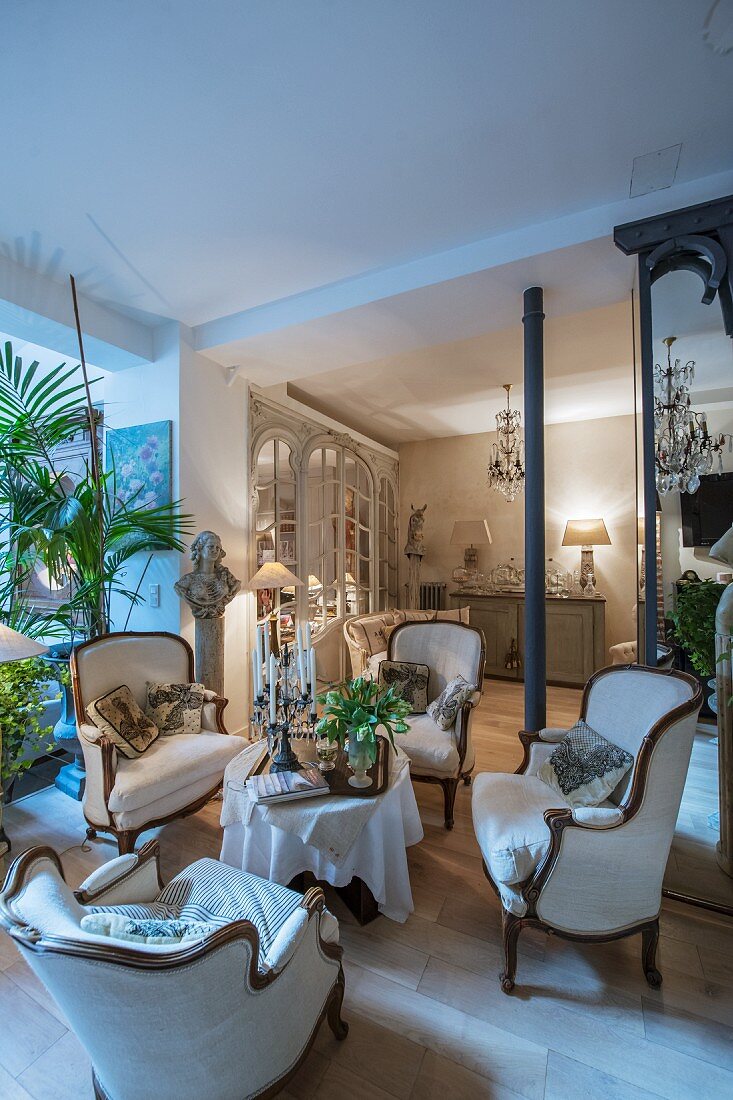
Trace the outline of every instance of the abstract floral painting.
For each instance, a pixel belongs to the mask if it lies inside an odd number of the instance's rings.
[[[110,430],[106,433],[107,469],[111,469],[113,460],[116,473],[116,495],[120,502],[131,503],[137,506],[155,507],[172,503],[171,469],[171,420]]]

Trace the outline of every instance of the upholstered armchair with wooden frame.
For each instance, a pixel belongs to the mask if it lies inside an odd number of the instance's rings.
[[[585,685],[580,716],[592,729],[634,756],[634,767],[607,800],[597,807],[570,808],[556,791],[538,778],[537,772],[567,731],[547,728],[536,734],[520,732],[525,757],[516,774],[483,773],[475,778],[472,816],[487,878],[501,901],[505,962],[500,984],[507,994],[515,987],[518,936],[526,926],[582,942],[602,942],[642,933],[642,965],[648,984],[657,989],[662,979],[656,965],[662,883],[684,787],[702,696],[698,680],[682,672],[629,665],[603,668]]]
[[[201,733],[161,736],[137,759],[128,759],[118,754],[112,741],[101,735],[85,714],[89,703],[125,683],[141,707],[145,707],[148,682],[189,683],[194,681],[194,661],[192,647],[178,635],[162,632],[125,632],[106,635],[80,644],[71,655],[71,673],[79,739],[84,756],[87,777],[82,804],[90,838],[103,831],[116,837],[120,854],[131,852],[139,833],[200,810],[219,788],[227,763],[247,746],[242,737],[228,735],[222,719],[227,700],[207,690],[203,709]]]
[[[337,1039],[345,1039],[349,1028],[340,1016],[345,986],[336,919],[324,909],[323,892],[314,886],[304,896],[257,878],[258,897],[278,892],[262,927],[262,906],[258,907],[257,926],[248,917],[247,893],[255,877],[212,860],[201,860],[175,878],[174,891],[183,896],[178,884],[185,875],[210,888],[213,910],[224,900],[229,912],[241,913],[200,938],[162,945],[128,942],[86,932],[80,924],[92,907],[134,907],[136,911],[151,904],[161,891],[157,841],[149,841],[139,852],[117,857],[97,870],[74,892],[66,885],[59,856],[49,847],[31,848],[13,862],[0,895],[0,925],[7,929],[24,959],[56,1001],[91,1058],[96,1100],[147,1100],[151,1097],[174,1097],[178,1100],[239,1100],[278,1094],[305,1059],[325,1018]],[[218,880],[227,875],[226,890]]]
[[[443,731],[428,714],[409,715],[406,720],[410,727],[409,731],[398,738],[399,745],[410,759],[410,771],[412,779],[441,785],[444,797],[445,828],[451,830],[454,824],[454,805],[459,782],[470,785],[475,756],[471,735],[472,715],[482,696],[485,661],[485,639],[480,630],[459,622],[447,621],[422,622],[412,621],[398,625],[389,637],[387,660],[425,664],[429,667],[428,702],[432,702],[458,674],[477,689],[459,711],[454,727]]]

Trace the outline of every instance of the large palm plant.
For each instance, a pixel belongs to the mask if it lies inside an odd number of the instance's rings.
[[[164,549],[183,551],[182,536],[191,531],[191,517],[180,512],[180,501],[152,508],[133,499],[121,501],[115,491],[115,468],[102,472],[98,461],[90,463],[85,475],[75,483],[54,464],[54,448],[90,423],[92,406],[89,387],[76,366],[62,364],[40,377],[38,362],[26,366],[15,356],[9,342],[0,353],[0,608],[3,620],[26,633],[52,635],[76,629],[90,638],[109,631],[111,595],[119,594],[135,605],[142,597],[125,582],[126,565],[135,553]],[[27,598],[28,584],[39,563],[47,569],[51,581],[70,590],[69,599],[51,614],[34,611]],[[92,447],[96,447],[96,430],[92,433]]]

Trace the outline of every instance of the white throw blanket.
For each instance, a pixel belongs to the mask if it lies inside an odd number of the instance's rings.
[[[230,761],[224,772],[222,807],[220,821],[222,827],[245,820],[252,803],[248,796],[245,785],[247,779],[254,771],[267,750],[267,740],[264,739],[251,744]]]
[[[269,825],[298,836],[303,842],[316,848],[337,866],[344,862],[367,822],[376,809],[382,796],[370,797],[325,796],[273,804],[264,808],[264,821]],[[224,797],[221,819],[222,826],[237,821],[247,824],[256,807],[244,790],[241,794],[227,786],[227,776],[231,763],[225,772]],[[396,753],[390,751],[390,767],[389,786],[404,768],[409,766],[409,759],[399,748]]]

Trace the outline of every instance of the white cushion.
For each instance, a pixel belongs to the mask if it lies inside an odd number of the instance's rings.
[[[378,679],[379,667],[382,661],[387,660],[387,651],[386,649],[370,656],[367,661],[366,672],[375,682]]]
[[[544,811],[554,808],[568,808],[564,798],[535,776],[495,773],[481,773],[474,780],[472,806],[474,829],[486,865],[495,882],[509,885],[521,883],[533,873],[550,846],[550,833],[544,821]]]
[[[196,735],[176,735],[158,739],[143,755],[134,760],[118,757],[115,783],[109,799],[109,810],[116,812],[138,809],[192,784],[199,779],[211,777],[212,786],[218,774],[222,776],[228,762],[246,747],[244,738],[215,733],[203,732]]]
[[[410,728],[407,733],[396,736],[396,742],[409,758],[412,773],[434,775],[438,777],[456,776],[459,765],[459,755],[455,740],[455,729],[441,730],[428,714],[416,714],[407,716],[406,721]]]

